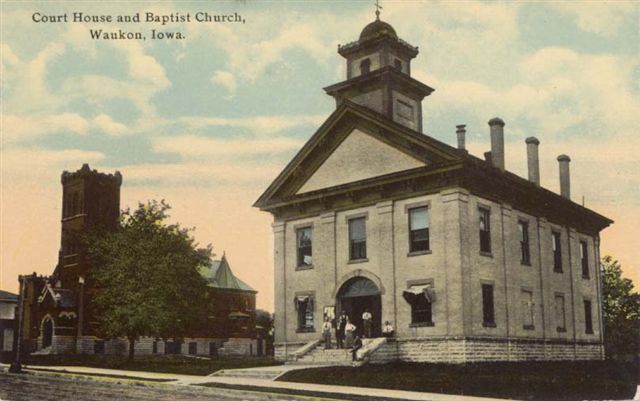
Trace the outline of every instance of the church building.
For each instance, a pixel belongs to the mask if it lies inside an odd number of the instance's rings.
[[[337,101],[335,110],[253,205],[273,215],[275,290],[275,358],[292,361],[312,351],[320,336],[324,316],[335,317],[344,310],[362,334],[362,315],[365,308],[373,315],[373,339],[367,339],[358,358],[376,362],[395,360],[461,363],[475,361],[602,359],[603,353],[599,233],[613,221],[570,200],[569,156],[559,155],[560,195],[545,189],[539,182],[538,138],[527,138],[528,180],[506,170],[504,147],[504,121],[497,117],[489,120],[490,151],[480,160],[465,150],[465,125],[456,126],[457,144],[455,148],[423,132],[423,100],[435,90],[413,78],[411,62],[418,54],[418,48],[400,39],[392,26],[378,18],[361,31],[358,41],[339,46],[337,51],[346,61],[346,80],[323,89]],[[393,339],[378,341],[384,321],[389,321],[396,331]]]
[[[23,351],[44,354],[125,354],[129,348],[126,338],[104,340],[98,336],[98,319],[91,300],[97,289],[91,277],[92,264],[80,239],[85,234],[94,229],[113,230],[117,228],[120,214],[120,188],[123,180],[120,172],[109,174],[98,172],[85,164],[75,172],[64,171],[61,177],[62,193],[61,244],[56,268],[50,276],[27,275],[19,277],[20,285],[22,315],[21,342]],[[262,354],[266,344],[256,338],[256,291],[234,275],[224,254],[222,259],[200,267],[199,272],[207,280],[209,307],[206,315],[201,318],[200,330],[190,338],[165,339],[146,337],[136,341],[135,350],[136,354],[176,354],[245,356]]]

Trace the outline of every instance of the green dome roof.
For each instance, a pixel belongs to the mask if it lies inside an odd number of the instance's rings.
[[[397,40],[398,37],[394,28],[389,24],[378,19],[373,22],[367,25],[362,31],[359,38],[359,41],[364,41],[372,39],[383,36],[387,36]]]

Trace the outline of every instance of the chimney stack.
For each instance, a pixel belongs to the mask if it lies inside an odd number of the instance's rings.
[[[504,141],[504,131],[503,129],[505,124],[504,121],[497,117],[492,119],[488,123],[490,127],[491,145],[491,150],[492,162],[494,166],[504,171],[505,169]]]
[[[465,130],[466,125],[457,125],[456,128],[457,139],[458,149],[463,150],[465,150],[465,142],[466,128]]]
[[[539,152],[538,147],[540,143],[536,137],[528,137],[525,141],[527,149],[527,154],[528,176],[529,181],[533,183],[538,186],[540,186],[539,158]]]
[[[560,191],[560,195],[570,200],[570,175],[569,164],[571,160],[567,155],[563,154],[557,157],[559,164]]]

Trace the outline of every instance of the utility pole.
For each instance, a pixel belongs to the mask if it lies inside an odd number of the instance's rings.
[[[24,309],[25,287],[26,277],[19,276],[20,283],[20,287],[18,320],[17,337],[15,355],[15,359],[13,363],[11,363],[9,370],[10,373],[22,373],[22,368],[20,360],[21,356],[22,338],[22,330]]]

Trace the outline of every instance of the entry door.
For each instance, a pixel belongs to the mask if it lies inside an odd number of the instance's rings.
[[[45,348],[50,347],[52,343],[53,329],[53,323],[51,319],[46,319],[43,324],[43,336],[42,347]]]
[[[363,324],[362,315],[367,308],[372,315],[372,336],[375,337],[381,336],[381,303],[379,294],[372,296],[352,297],[342,298],[342,309],[346,312],[349,317],[351,322],[357,327],[357,334],[362,336],[364,327]]]

